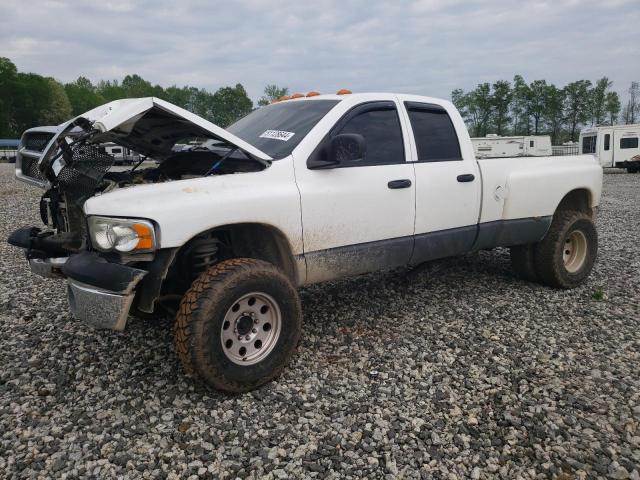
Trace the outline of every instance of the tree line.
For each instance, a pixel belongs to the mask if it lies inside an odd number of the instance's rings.
[[[501,135],[528,135],[549,134],[554,144],[577,140],[581,126],[592,125],[640,122],[640,82],[632,82],[628,90],[628,99],[623,108],[618,93],[612,90],[612,83],[606,76],[593,83],[589,80],[578,80],[560,88],[543,80],[535,80],[527,84],[522,76],[516,75],[512,82],[501,80],[492,83],[481,83],[473,90],[466,92],[461,89],[454,90],[451,95],[453,102],[460,111],[472,136],[484,136],[490,133]],[[214,92],[191,86],[179,87],[175,85],[165,88],[155,85],[136,74],[127,75],[121,80],[102,80],[94,83],[82,75],[75,81],[64,84],[52,78],[32,73],[18,72],[16,66],[7,58],[0,57],[0,137],[18,138],[24,130],[36,126],[58,124],[107,102],[118,99],[154,96],[171,102],[221,126],[225,127],[250,112],[254,106],[242,84],[222,87]],[[257,101],[258,107],[289,93],[287,88],[268,84],[264,90],[264,96]]]
[[[201,88],[189,86],[179,87],[175,85],[165,88],[159,85],[154,85],[137,74],[127,75],[121,80],[102,80],[94,84],[85,77],[81,76],[75,81],[64,84],[52,78],[32,73],[19,72],[14,64],[7,58],[0,57],[0,137],[19,138],[23,131],[34,126],[49,125],[56,125],[105,103],[116,99],[154,96],[170,102],[188,110],[218,125],[225,127],[250,112],[254,107],[243,86],[239,83],[234,86],[221,87],[214,93]],[[268,104],[272,100],[288,93],[288,89],[269,84],[265,89],[265,95],[258,101],[258,105]]]
[[[612,125],[620,123],[631,124],[640,121],[640,83],[632,82],[628,90],[629,98],[623,108],[617,92],[611,90],[612,83],[606,76],[593,83],[589,80],[577,80],[560,88],[543,80],[537,80],[527,83],[522,76],[516,75],[512,82],[501,80],[492,83],[481,83],[474,90],[466,92],[461,89],[454,90],[451,94],[452,101],[460,111],[472,136],[480,137],[492,133],[499,135],[533,135],[550,134],[553,145],[568,141],[576,141],[581,127],[588,125]]]

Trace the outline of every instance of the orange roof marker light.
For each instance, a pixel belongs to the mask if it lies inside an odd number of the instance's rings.
[[[343,88],[343,89],[338,90],[336,93],[337,95],[341,95],[352,94],[352,91]]]
[[[316,91],[311,91],[306,94],[306,97],[311,97],[320,95],[320,93]]]
[[[303,98],[304,96],[304,94],[300,93],[293,93],[290,98],[292,99]]]

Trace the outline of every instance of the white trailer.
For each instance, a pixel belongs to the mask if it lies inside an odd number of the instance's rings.
[[[105,152],[114,157],[115,163],[117,165],[129,164],[137,162],[140,160],[140,155],[128,148],[115,143],[109,142],[102,145],[104,146]]]
[[[596,155],[600,163],[604,167],[624,168],[630,173],[635,173],[640,172],[640,147],[639,143],[640,135],[640,124],[633,124],[631,125],[599,126],[586,128],[581,131],[579,141],[581,148],[581,153],[590,153]]]
[[[499,136],[494,134],[490,134],[485,137],[476,137],[471,139],[477,158],[495,158],[525,156],[552,156],[552,151],[551,140],[549,136]]]

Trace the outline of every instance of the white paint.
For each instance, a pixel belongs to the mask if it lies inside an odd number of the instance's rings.
[[[595,137],[596,141],[596,148],[594,153],[603,167],[616,167],[618,163],[634,160],[640,162],[640,158],[632,158],[640,155],[640,124],[634,124],[630,125],[623,125],[592,127],[583,129],[580,134],[579,141],[580,152],[584,152],[584,143],[585,137]],[[621,148],[621,140],[624,138],[638,138],[638,147],[634,148]]]
[[[413,134],[408,116],[406,121],[409,131],[408,135],[411,140],[411,159],[414,163],[416,179],[416,206],[415,233],[420,234],[472,225],[478,222],[480,206],[481,186],[482,182],[464,121],[453,104],[444,100],[428,99],[412,95],[398,95],[401,101],[437,104],[445,108],[456,130],[461,146],[462,161],[424,162],[417,162],[418,156]],[[471,174],[476,177],[473,182],[458,182],[457,176]],[[402,112],[406,115],[406,111],[403,106]]]
[[[252,155],[264,160],[271,160],[270,156],[224,129],[184,109],[163,100],[153,97],[116,100],[95,108],[79,116],[93,122],[93,126],[104,133],[116,129],[124,132],[131,130],[139,118],[152,108],[156,107],[162,109],[168,114],[182,120],[186,120],[209,132],[215,138],[223,140],[238,147]]]
[[[472,144],[462,119],[450,102],[428,97],[380,93],[341,95],[324,95],[295,101],[316,101],[328,98],[341,100],[300,142],[290,156],[276,161],[261,172],[206,177],[123,188],[90,198],[84,205],[85,214],[150,219],[158,226],[160,247],[180,247],[200,232],[224,225],[250,222],[273,226],[285,235],[294,255],[343,246],[407,236],[503,219],[514,219],[552,215],[561,199],[573,189],[584,188],[591,193],[591,206],[597,206],[601,196],[602,170],[592,156],[509,158],[476,161]],[[404,141],[405,156],[398,164],[317,170],[307,169],[307,159],[337,121],[354,106],[371,101],[392,101],[397,105]],[[457,132],[463,161],[427,163],[418,162],[410,124],[403,102],[408,100],[439,105],[447,110]],[[244,142],[212,124],[188,112],[156,99],[111,102],[110,108],[99,107],[92,116],[104,128],[124,128],[131,119],[155,105],[208,129],[213,134],[239,145]],[[400,179],[412,180],[411,188],[391,190],[387,186],[387,182]],[[474,174],[474,182],[457,182],[457,175]],[[255,152],[255,147],[245,144],[242,149]],[[300,278],[304,280],[306,272],[300,271]],[[303,271],[305,262],[297,262]]]
[[[390,165],[365,166],[319,170],[309,170],[306,165],[307,159],[319,143],[339,119],[355,105],[369,101],[392,101],[399,107],[396,96],[391,94],[362,94],[340,96],[343,100],[322,119],[301,142],[293,152],[297,184],[300,190],[305,252],[311,252],[330,248],[412,235],[414,230],[415,206],[415,181],[413,165],[409,163]],[[392,190],[388,188],[387,182],[401,179],[409,179],[413,183],[410,188]],[[401,123],[406,152],[408,147],[406,126]]]
[[[482,174],[483,186],[481,222],[552,215],[563,197],[572,190],[585,189],[591,193],[591,207],[597,206],[600,200],[602,184],[602,169],[591,155],[573,156],[507,158],[493,159],[483,159],[478,162]],[[503,189],[501,197],[494,194],[498,188]]]
[[[475,153],[476,158],[495,158],[508,157],[531,156],[550,156],[553,154],[550,136],[513,136],[505,137],[494,135],[490,135],[485,137],[477,137],[471,138]]]

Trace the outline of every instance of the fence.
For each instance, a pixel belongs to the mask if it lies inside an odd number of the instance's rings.
[[[14,149],[4,149],[0,147],[0,162],[7,162],[14,163],[16,160],[16,155],[17,151]]]
[[[580,154],[579,144],[575,143],[577,144],[567,145],[552,146],[552,156],[559,156],[576,155]]]

